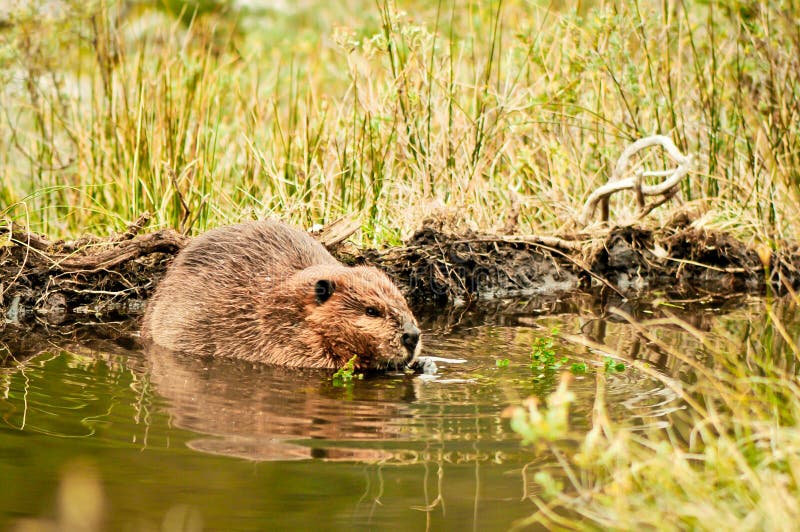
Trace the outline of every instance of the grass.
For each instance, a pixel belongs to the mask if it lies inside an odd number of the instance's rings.
[[[307,226],[351,213],[360,216],[362,244],[394,244],[431,215],[489,230],[504,226],[508,213],[520,209],[519,232],[554,232],[570,226],[588,193],[607,179],[617,156],[630,141],[653,132],[666,134],[695,158],[695,169],[683,185],[682,196],[704,214],[704,222],[768,244],[798,235],[795,203],[800,199],[800,44],[795,25],[800,9],[792,3],[599,2],[553,3],[512,0],[468,3],[347,0],[241,12],[223,2],[205,2],[197,12],[180,3],[63,0],[61,9],[41,11],[42,0],[32,0],[6,14],[0,26],[0,212],[56,237],[119,230],[145,210],[154,213],[153,224],[194,232],[231,221],[273,215]],[[612,212],[622,214],[633,199],[612,200]]]
[[[797,380],[799,353],[796,331],[787,326],[797,323],[798,299],[780,304],[765,302],[766,328],[757,332],[748,323],[730,330],[703,331],[676,318],[636,323],[623,313],[653,353],[666,353],[684,367],[678,380],[662,373],[640,359],[630,361],[630,368],[662,381],[682,399],[682,407],[668,414],[669,423],[612,422],[607,414],[611,407],[606,398],[608,372],[595,371],[596,393],[588,432],[569,429],[571,396],[567,377],[543,405],[533,400],[507,410],[513,427],[528,445],[535,445],[556,456],[559,467],[532,473],[530,495],[539,511],[515,525],[521,528],[537,523],[549,529],[578,530],[612,529],[629,530],[661,529],[726,530],[790,530],[800,518],[797,502],[800,498],[800,429],[800,388]],[[673,327],[696,341],[699,351],[664,341],[658,329]],[[628,360],[626,354],[598,344],[589,347],[614,356],[608,360]]]

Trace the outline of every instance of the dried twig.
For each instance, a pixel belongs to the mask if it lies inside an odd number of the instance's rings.
[[[69,255],[64,257],[52,256],[54,263],[54,268],[64,271],[74,271],[93,272],[111,268],[134,258],[156,252],[174,252],[185,246],[189,239],[173,230],[169,229],[135,237],[133,239],[120,242],[113,248],[98,253]]]
[[[586,247],[588,241],[568,240],[557,237],[533,235],[509,235],[505,236],[485,236],[453,240],[452,243],[487,242],[517,243],[551,247],[569,251],[582,252]]]
[[[136,221],[128,225],[127,230],[112,239],[112,242],[118,242],[132,239],[143,230],[151,218],[151,214],[146,211],[138,217]]]

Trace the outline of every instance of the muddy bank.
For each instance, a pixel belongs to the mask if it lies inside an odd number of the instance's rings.
[[[0,249],[0,310],[7,323],[28,322],[36,319],[52,324],[60,324],[67,321],[103,321],[139,315],[144,311],[144,302],[153,290],[174,256],[190,240],[171,229],[137,236],[143,222],[139,221],[123,234],[104,239],[89,237],[70,242],[58,241],[52,242],[41,236],[29,233],[17,224],[13,224],[5,246]]]
[[[341,233],[323,231],[318,238],[344,262],[373,264],[387,272],[415,304],[433,303],[437,305],[504,298],[561,294],[580,290],[614,294],[618,298],[637,297],[657,290],[672,298],[743,293],[783,292],[800,287],[800,254],[796,245],[787,245],[776,251],[757,250],[726,234],[695,228],[685,214],[659,230],[632,226],[613,228],[602,235],[575,235],[560,238],[525,235],[511,236],[465,232],[457,235],[430,223],[417,232],[402,246],[386,250],[356,249],[342,242]],[[147,220],[143,218],[123,233],[106,239],[90,237],[71,242],[52,242],[13,223],[0,250],[0,310],[5,322],[22,323],[37,320],[52,324],[87,321],[101,321],[138,316],[174,256],[190,239],[170,230],[137,235]]]
[[[474,233],[450,234],[429,225],[417,232],[404,246],[384,251],[360,250],[350,259],[373,264],[383,269],[401,285],[414,302],[431,301],[442,303],[564,293],[579,290],[609,292],[621,298],[637,297],[658,291],[667,296],[680,298],[753,293],[764,293],[767,289],[781,294],[800,285],[800,254],[796,245],[787,245],[777,251],[757,250],[724,233],[695,228],[687,215],[680,215],[663,228],[653,229],[631,226],[613,228],[602,235],[577,234],[570,237],[511,236]]]

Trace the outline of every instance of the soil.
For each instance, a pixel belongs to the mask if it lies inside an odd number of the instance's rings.
[[[766,292],[783,293],[800,287],[800,252],[796,245],[786,245],[777,250],[758,250],[726,234],[693,227],[690,216],[680,215],[658,230],[634,226],[614,227],[600,235],[575,234],[558,238],[532,235],[496,235],[465,231],[453,233],[432,222],[427,223],[402,246],[385,250],[355,249],[343,240],[357,225],[319,233],[318,238],[339,258],[347,263],[371,264],[386,271],[414,305],[467,303],[471,301],[555,295],[581,291],[612,294],[616,298],[632,298],[657,292],[671,298],[701,297]],[[13,223],[0,242],[0,311],[6,324],[21,324],[33,321],[53,325],[108,321],[138,316],[175,254],[190,240],[172,229],[138,235],[148,220],[144,216],[123,233],[109,238],[86,237],[72,242],[52,242]]]

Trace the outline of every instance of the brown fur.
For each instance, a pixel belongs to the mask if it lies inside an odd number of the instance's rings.
[[[383,273],[372,267],[346,267],[330,255],[324,247],[304,232],[274,221],[260,221],[219,228],[197,237],[178,255],[149,303],[142,326],[142,338],[167,349],[204,355],[229,357],[295,367],[340,368],[354,355],[359,355],[358,367],[382,368],[400,365],[413,359],[420,350],[419,344],[412,351],[403,346],[403,332],[418,331],[416,321],[398,289]],[[320,286],[333,287],[332,291],[319,295]],[[367,308],[377,309],[379,316],[368,316]]]

